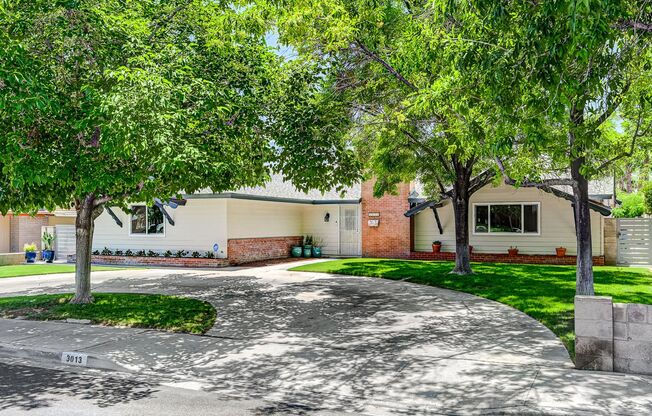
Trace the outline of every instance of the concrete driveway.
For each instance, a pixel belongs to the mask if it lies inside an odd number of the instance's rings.
[[[95,291],[180,294],[207,300],[217,307],[217,322],[205,337],[129,329],[51,324],[51,332],[30,329],[45,324],[26,322],[25,337],[14,339],[19,346],[47,342],[47,334],[58,334],[56,348],[81,350],[112,361],[126,370],[174,378],[206,391],[213,391],[243,399],[262,398],[281,407],[294,406],[303,414],[325,409],[373,414],[394,414],[514,412],[550,410],[595,413],[595,404],[604,409],[648,409],[650,380],[637,378],[598,379],[587,372],[575,372],[564,346],[548,329],[522,313],[504,305],[462,293],[403,282],[287,271],[288,265],[218,271],[139,269],[93,273]],[[0,280],[0,296],[71,291],[74,278],[68,274]],[[641,388],[641,397],[623,408],[622,392],[625,387],[631,392]],[[0,329],[4,334],[19,321],[3,321]],[[585,388],[578,390],[584,379]]]

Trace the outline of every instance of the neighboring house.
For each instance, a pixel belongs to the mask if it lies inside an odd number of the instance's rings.
[[[61,256],[65,256],[74,252],[74,234],[75,212],[66,210],[59,210],[52,212],[41,210],[35,215],[9,213],[5,216],[0,216],[0,253],[13,253],[22,252],[24,244],[29,243],[36,243],[39,251],[42,249],[42,244],[41,237],[44,230],[48,230],[53,233],[58,229],[57,233],[59,237],[58,241],[55,241],[55,247],[61,247]]]
[[[322,240],[324,255],[335,256],[393,257],[404,258],[431,258],[431,243],[440,239],[448,256],[454,251],[455,234],[451,201],[424,201],[411,184],[400,184],[397,195],[387,195],[378,199],[372,196],[372,184],[367,182],[347,190],[342,196],[336,193],[300,192],[277,176],[264,187],[244,188],[234,192],[215,194],[207,192],[184,196],[185,204],[160,207],[133,203],[131,215],[115,208],[102,214],[96,221],[93,249],[100,252],[105,248],[112,250],[151,250],[160,253],[180,250],[210,252],[232,264],[278,257],[287,257],[290,247],[299,243],[303,235],[312,235]],[[576,252],[574,217],[569,195],[559,189],[540,190],[487,185],[471,197],[470,240],[476,254],[486,254],[481,260],[491,260],[490,254],[506,254],[509,246],[517,246],[526,261],[554,262],[555,247],[566,246],[568,256]],[[604,216],[610,215],[610,208],[596,201],[591,203],[594,253],[599,263],[604,253],[602,233]],[[565,262],[573,262],[570,256]]]

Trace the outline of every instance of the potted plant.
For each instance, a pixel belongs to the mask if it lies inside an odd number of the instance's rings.
[[[322,255],[322,249],[323,239],[322,239],[318,237],[313,237],[312,242],[312,256],[316,258],[320,258]]]
[[[48,263],[52,263],[54,259],[55,253],[53,249],[53,245],[55,238],[54,234],[45,231],[42,236],[43,248],[42,255],[42,259]]]
[[[564,247],[557,247],[556,250],[556,256],[559,257],[564,257],[566,254],[567,249]]]
[[[510,248],[508,250],[508,255],[510,256],[514,256],[518,255],[519,250],[518,249],[516,246],[512,247],[511,245]]]
[[[442,245],[441,241],[440,241],[437,240],[432,242],[432,249],[433,253],[437,253],[441,252],[441,249]]]
[[[35,243],[25,243],[24,246],[25,258],[27,263],[34,263],[37,255],[37,247]]]
[[[297,258],[302,256],[303,252],[303,247],[300,245],[296,246],[293,246],[291,250],[291,253],[292,257]]]
[[[304,239],[303,252],[303,256],[307,258],[310,258],[312,254],[312,250],[313,238],[311,235],[307,235]]]

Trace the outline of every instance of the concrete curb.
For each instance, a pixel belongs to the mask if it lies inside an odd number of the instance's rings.
[[[87,366],[76,366],[63,364],[61,361],[63,351],[50,350],[44,349],[38,349],[22,346],[18,346],[11,344],[4,344],[0,343],[0,359],[10,360],[21,359],[28,359],[31,361],[43,362],[52,365],[57,365],[82,369],[87,368],[113,371],[129,373],[135,372],[118,364],[104,357],[92,355],[82,351],[73,351],[87,354]],[[28,362],[22,360],[16,364],[28,364]]]

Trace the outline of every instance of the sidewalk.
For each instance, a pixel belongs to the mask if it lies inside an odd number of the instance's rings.
[[[430,355],[383,354],[381,347],[376,350],[350,348],[317,342],[309,338],[231,338],[164,333],[150,330],[102,327],[76,324],[14,320],[0,320],[0,362],[61,368],[61,352],[79,351],[88,354],[88,367],[138,374],[159,381],[229,396],[235,399],[261,399],[272,402],[297,404],[307,409],[343,411],[377,415],[400,414],[609,414],[652,415],[652,377],[579,371],[547,365],[521,364],[478,359],[471,354],[453,357]]]

